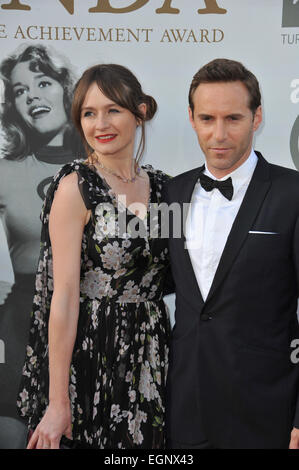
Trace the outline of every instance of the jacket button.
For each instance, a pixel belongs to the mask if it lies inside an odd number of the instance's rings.
[[[201,316],[201,320],[203,321],[207,321],[212,320],[212,318],[209,314],[205,313],[204,312]]]

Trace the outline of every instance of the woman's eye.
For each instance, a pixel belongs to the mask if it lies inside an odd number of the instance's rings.
[[[26,92],[26,89],[24,88],[21,88],[17,89],[14,91],[14,95],[15,97],[19,97],[20,96]]]
[[[51,82],[47,81],[42,81],[39,83],[39,87],[42,88],[46,87],[51,86]]]
[[[119,113],[120,111],[118,109],[114,108],[110,108],[109,112],[112,113]]]
[[[83,113],[83,117],[88,117],[93,115],[94,114],[90,111],[86,111]]]

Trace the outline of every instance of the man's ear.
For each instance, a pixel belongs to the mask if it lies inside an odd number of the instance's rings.
[[[259,127],[262,121],[262,109],[261,105],[256,109],[253,121],[253,128],[255,132]]]
[[[189,116],[189,120],[194,130],[195,126],[194,119],[193,117],[193,113],[189,105],[188,110]]]

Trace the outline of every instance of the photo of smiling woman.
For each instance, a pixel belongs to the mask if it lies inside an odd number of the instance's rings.
[[[72,440],[77,447],[102,449],[165,448],[165,385],[168,365],[169,315],[162,297],[171,291],[171,279],[169,272],[168,240],[161,237],[161,223],[156,219],[154,232],[146,229],[151,206],[162,202],[162,189],[169,177],[161,171],[139,163],[145,145],[145,123],[154,117],[157,107],[155,99],[144,93],[138,80],[126,67],[114,64],[102,64],[89,68],[80,79],[74,93],[72,117],[86,147],[87,160],[77,160],[62,167],[49,188],[42,212],[43,226],[29,343],[18,402],[19,414],[24,417],[32,434],[28,448],[56,449]]]
[[[78,135],[69,120],[74,81],[72,70],[65,58],[56,52],[42,46],[22,46],[22,49],[4,59],[0,65],[0,76],[4,90],[4,97],[0,114],[2,139],[0,154],[0,214],[6,237],[15,280],[11,291],[0,307],[0,337],[5,343],[5,363],[0,365],[0,415],[17,419],[16,398],[28,339],[30,315],[35,275],[40,245],[41,222],[39,216],[46,191],[54,175],[62,165],[74,159],[78,154]]]

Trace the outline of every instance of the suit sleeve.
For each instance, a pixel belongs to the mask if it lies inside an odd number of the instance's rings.
[[[293,248],[294,258],[296,273],[297,293],[299,298],[299,214],[297,220],[295,227],[294,238],[293,244],[294,242]]]
[[[296,274],[297,294],[298,298],[299,296],[299,214],[298,216],[295,228],[294,237],[294,247],[293,245],[294,258]],[[297,399],[296,408],[293,425],[297,428],[299,429],[299,363],[296,364],[297,370],[298,379],[297,392]]]
[[[169,267],[166,273],[165,278],[163,289],[163,296],[169,295],[175,293],[175,286],[171,270],[171,267]]]
[[[169,295],[175,293],[175,285],[172,274],[171,267],[170,265],[166,273],[164,282],[163,291],[163,296]],[[168,188],[170,179],[163,185],[161,201],[165,202],[169,205],[169,201]]]

